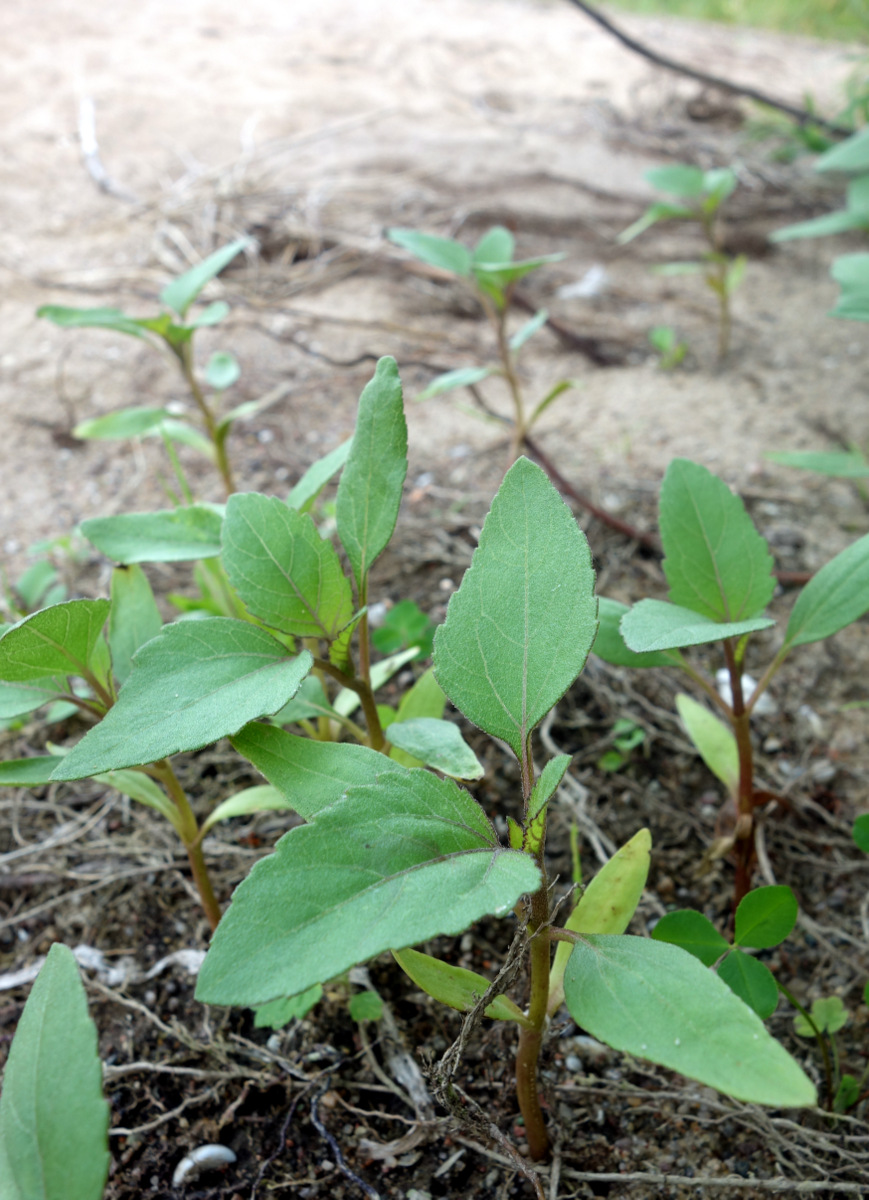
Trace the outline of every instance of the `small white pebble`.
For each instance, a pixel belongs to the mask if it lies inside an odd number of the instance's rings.
[[[172,1181],[173,1188],[179,1188],[186,1185],[190,1181],[198,1177],[201,1172],[211,1170],[234,1163],[236,1159],[235,1153],[227,1147],[219,1144],[201,1145],[194,1149],[179,1162],[173,1174]]]

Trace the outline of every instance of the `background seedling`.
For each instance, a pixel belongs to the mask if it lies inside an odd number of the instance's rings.
[[[166,286],[160,294],[163,310],[156,316],[139,319],[115,308],[75,308],[53,305],[42,306],[37,314],[64,328],[101,328],[137,338],[166,353],[179,370],[199,416],[199,428],[177,419],[167,408],[142,407],[124,408],[108,415],[83,421],[74,430],[75,436],[85,439],[123,439],[151,433],[162,436],[174,467],[183,498],[189,502],[192,497],[172,444],[176,442],[193,446],[216,464],[226,495],[236,490],[227,451],[227,438],[236,419],[253,415],[267,400],[248,402],[222,413],[223,393],[237,382],[241,370],[235,357],[224,350],[213,353],[204,371],[204,381],[196,371],[193,346],[196,330],[217,325],[230,311],[226,301],[212,302],[190,318],[189,311],[206,285],[252,242],[241,238],[220,249]]]
[[[658,354],[661,369],[667,371],[672,370],[681,365],[688,351],[688,344],[680,339],[675,329],[670,326],[655,326],[649,332],[648,338],[651,345]]]
[[[753,524],[740,499],[705,468],[682,458],[671,462],[661,488],[659,526],[665,556],[663,568],[669,587],[669,600],[644,599],[629,609],[610,600],[601,600],[601,626],[593,651],[605,660],[620,666],[680,668],[704,690],[723,722],[711,713],[700,717],[691,702],[680,701],[680,714],[702,755],[735,797],[735,829],[717,844],[715,853],[733,851],[736,862],[734,909],[750,890],[755,858],[756,808],[771,797],[755,784],[750,719],[776,672],[796,647],[827,638],[869,611],[869,535],[862,537],[824,566],[802,591],[792,609],[781,645],[749,692],[746,687],[746,661],[751,635],[776,624],[766,613],[775,585],[769,548]],[[729,683],[729,697],[721,695],[714,678],[684,658],[683,649],[712,643],[720,645]]]
[[[737,180],[734,172],[728,168],[705,171],[689,165],[675,165],[651,169],[644,176],[652,186],[677,200],[655,203],[633,224],[618,237],[621,244],[627,243],[661,220],[678,220],[694,222],[699,226],[708,246],[700,262],[672,263],[656,269],[662,274],[701,274],[706,284],[715,294],[718,304],[718,362],[723,362],[729,350],[732,324],[731,297],[743,278],[746,262],[745,255],[731,256],[721,245],[719,216],[723,204],[736,188]]]

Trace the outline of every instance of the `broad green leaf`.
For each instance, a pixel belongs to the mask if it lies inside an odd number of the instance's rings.
[[[453,722],[427,717],[420,717],[412,719],[392,722],[385,731],[388,739],[392,744],[425,765],[455,779],[474,780],[484,777],[485,770],[468,744],[464,741],[457,726]]]
[[[167,819],[180,834],[181,824],[179,812],[166,793],[159,784],[141,771],[131,770],[116,770],[95,775],[94,779],[107,785],[142,804],[159,812]]]
[[[657,922],[652,931],[652,939],[679,946],[698,959],[707,967],[712,965],[731,947],[704,915],[694,910],[678,910],[666,914]]]
[[[104,599],[93,600],[77,599],[52,606],[26,617],[0,635],[0,679],[10,683],[36,683],[40,690],[46,686],[48,676],[83,675],[89,666],[110,609],[109,601]]]
[[[381,1019],[384,1007],[382,997],[375,991],[365,991],[356,994],[351,997],[348,1007],[351,1018],[358,1023],[365,1021],[377,1021]]]
[[[645,599],[634,605],[623,617],[620,624],[620,630],[627,647],[639,653],[659,652],[719,641],[725,638],[741,637],[749,633],[771,627],[776,623],[772,618],[758,617],[732,622],[719,622],[692,609],[653,599]]]
[[[829,236],[861,229],[869,229],[869,213],[863,210],[842,209],[812,219],[790,225],[774,231],[769,236],[770,242],[779,243],[791,240]]]
[[[30,992],[9,1052],[0,1099],[0,1196],[5,1200],[101,1200],[109,1168],[108,1134],[109,1107],[104,1098],[96,1029],[88,1013],[87,1002],[76,962],[69,948],[55,942]]]
[[[869,171],[869,129],[863,128],[840,143],[833,146],[817,158],[814,167],[817,172],[834,172],[853,173]]]
[[[548,318],[548,310],[541,309],[512,335],[509,342],[510,347],[515,353],[545,325]]]
[[[396,523],[407,466],[407,432],[398,367],[393,358],[385,357],[378,360],[374,376],[360,395],[356,427],[349,456],[338,487],[336,506],[338,534],[351,565],[361,595],[365,590],[368,570],[389,542]]]
[[[629,610],[628,606],[602,596],[598,598],[598,630],[591,652],[612,665],[639,668],[645,668],[669,666],[681,666],[681,656],[674,651],[638,653],[628,648],[620,631],[620,622]]]
[[[282,792],[269,783],[246,788],[223,801],[216,807],[202,824],[202,833],[206,832],[220,821],[265,810],[291,810],[291,806]]]
[[[84,521],[81,526],[82,534],[105,556],[118,563],[167,562],[186,561],[216,556],[220,553],[222,515],[217,508],[205,504],[153,512],[124,514],[105,518],[94,518]]]
[[[170,624],[139,650],[133,661],[133,671],[107,715],[75,745],[57,769],[54,778],[71,780],[121,768],[151,763],[178,752],[197,749],[240,730],[248,722],[277,711],[297,690],[313,663],[308,651],[288,658],[286,648],[261,629],[243,621],[220,617]]]
[[[475,972],[446,963],[430,955],[409,948],[401,951],[393,951],[393,956],[405,973],[426,993],[445,1005],[462,1012],[470,1012],[488,989],[490,981]],[[529,1024],[528,1019],[514,1002],[504,995],[499,995],[484,1009],[484,1015],[491,1019],[513,1021],[525,1027]]]
[[[281,1029],[294,1019],[302,1020],[320,1000],[323,994],[322,986],[318,984],[295,996],[277,999],[257,1007],[255,1011],[254,1028],[264,1028]]]
[[[807,470],[830,477],[849,478],[869,478],[869,460],[860,452],[822,452],[808,451],[806,452],[783,452],[766,454],[766,458],[774,462],[799,469]]]
[[[452,781],[441,779],[424,770],[393,772],[373,785],[354,787],[310,824],[294,828],[280,840],[274,854],[258,863],[238,889],[213,939],[198,979],[197,997],[209,1003],[258,1004],[320,983],[383,951],[422,942],[440,934],[456,935],[481,916],[509,912],[521,895],[539,888],[539,872],[531,856],[503,848],[479,805]]]
[[[174,280],[161,291],[160,296],[162,303],[182,317],[186,315],[187,311],[209,281],[215,277],[243,250],[251,245],[250,238],[240,238],[217,250],[197,265]]]
[[[858,816],[855,821],[852,832],[853,839],[858,848],[869,855],[869,813]]]
[[[533,786],[528,805],[528,816],[532,821],[544,809],[559,786],[570,764],[571,756],[562,754],[548,760]]]
[[[373,783],[387,772],[402,773],[404,769],[384,755],[366,747],[347,743],[324,743],[298,736],[268,724],[250,723],[231,738],[234,748],[251,762],[286,798],[298,814],[308,822],[341,799],[350,787]]]
[[[7,721],[34,711],[38,708],[55,700],[61,695],[68,692],[67,681],[61,677],[48,677],[10,685],[0,679],[0,721]]]
[[[698,197],[708,190],[706,174],[698,167],[682,164],[649,169],[644,173],[644,177],[656,190],[681,197],[692,198]]]
[[[233,354],[225,351],[219,351],[212,354],[206,367],[206,380],[210,387],[217,391],[223,391],[230,387],[240,378],[241,370],[239,363]]]
[[[739,757],[735,736],[730,728],[706,707],[684,693],[676,695],[676,707],[688,735],[706,765],[725,785],[732,794],[737,793],[739,780]]]
[[[114,308],[108,307],[78,308],[45,304],[38,309],[36,315],[64,328],[101,328],[148,340],[145,328],[141,322]]]
[[[391,228],[386,232],[389,240],[407,250],[417,258],[430,265],[461,277],[469,277],[471,268],[472,255],[464,246],[454,240],[405,229]]]
[[[775,979],[768,967],[754,958],[737,949],[727,956],[716,970],[718,974],[737,996],[755,1012],[763,1021],[771,1016],[777,1007],[779,994]]]
[[[768,1033],[759,1017],[716,975],[679,947],[650,939],[591,935],[573,950],[565,975],[566,1002],[571,1015],[588,1033],[616,1049],[653,1061],[746,1102],[782,1107],[814,1106],[817,1090],[799,1066]]]
[[[513,234],[503,226],[493,226],[479,240],[473,252],[472,258],[474,264],[489,263],[507,264],[513,261],[515,246],[515,240]]]
[[[354,614],[351,590],[333,546],[321,537],[310,515],[298,512],[277,498],[253,493],[236,493],[228,500],[222,534],[222,562],[231,583],[251,613],[273,628],[299,636],[334,639]]]
[[[473,722],[490,734],[507,742],[521,760],[533,729],[580,673],[596,633],[596,600],[593,594],[594,575],[588,545],[574,518],[542,470],[522,457],[508,471],[487,516],[469,569],[449,603],[446,620],[435,635],[434,663],[437,680],[453,703]]]
[[[778,885],[758,888],[748,893],[738,905],[735,917],[735,944],[757,949],[771,948],[782,942],[790,933],[796,924],[798,907],[796,899],[790,887]]]
[[[472,386],[486,378],[498,373],[496,368],[482,367],[466,367],[449,371],[438,376],[416,397],[416,401],[423,401],[455,389]]]
[[[158,426],[171,415],[165,408],[142,407],[131,407],[99,417],[86,420],[76,425],[73,431],[74,437],[85,440],[108,440],[125,439],[138,436]]]
[[[52,772],[60,760],[60,755],[47,755],[8,760],[0,762],[0,787],[37,787],[50,781]]]
[[[141,646],[159,633],[162,627],[162,620],[148,579],[139,565],[114,568],[111,584],[111,608],[109,616],[108,634],[113,672],[118,682],[122,684],[130,674],[132,656]]]
[[[825,639],[855,621],[869,611],[869,533],[853,543],[819,570],[801,592],[791,612],[786,631],[783,650]]]
[[[565,922],[564,927],[572,933],[623,934],[635,912],[646,883],[650,863],[651,837],[649,829],[641,829],[604,864],[583,892],[576,906]],[[550,974],[550,996],[548,1012],[551,1018],[564,1001],[564,973],[573,948],[569,942],[558,942]]]
[[[346,462],[352,447],[351,437],[311,465],[291,490],[285,502],[290,506],[301,511],[306,511],[329,481],[341,470]]]
[[[770,601],[774,590],[773,561],[766,542],[756,530],[740,498],[733,494],[725,483],[699,464],[678,457],[671,462],[662,485],[660,499],[660,532],[665,554],[663,568],[670,588],[669,597],[673,604],[686,607],[715,621],[738,622],[759,615]]]

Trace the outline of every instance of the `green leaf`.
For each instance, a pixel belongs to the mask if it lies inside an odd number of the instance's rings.
[[[770,242],[779,243],[792,240],[836,235],[854,230],[869,229],[869,215],[865,211],[848,209],[835,211],[807,221],[795,223],[772,232],[769,236]]]
[[[316,719],[322,716],[335,719],[337,715],[328,700],[322,682],[315,674],[311,674],[303,682],[296,695],[270,719],[274,725],[285,725],[304,720]]]
[[[417,258],[430,265],[461,277],[469,277],[472,260],[471,253],[462,245],[454,240],[421,233],[407,229],[391,228],[386,232],[389,240],[407,250]]]
[[[382,654],[390,654],[410,646],[418,646],[420,650],[419,658],[423,658],[431,656],[435,624],[412,600],[402,600],[389,609],[381,626],[372,631],[372,643]]]
[[[58,699],[58,696],[68,692],[67,681],[61,677],[50,677],[17,684],[9,684],[0,679],[0,721],[5,722],[34,711],[44,705]]]
[[[493,299],[500,309],[504,306],[506,289],[512,284],[542,266],[562,260],[564,253],[557,253],[505,264],[476,262],[471,268],[477,287]]]
[[[862,1093],[861,1085],[854,1076],[846,1073],[842,1076],[834,1098],[833,1107],[834,1112],[843,1113],[857,1103]]]
[[[580,387],[580,381],[576,379],[565,379],[555,383],[534,408],[528,421],[528,427],[535,423],[551,404],[565,392]]]
[[[94,776],[95,780],[103,783],[138,802],[159,812],[169,821],[180,835],[181,825],[179,813],[176,807],[158,783],[140,771],[132,770],[117,770],[102,773]]]
[[[712,965],[726,952],[730,949],[729,943],[721,936],[712,924],[704,915],[694,910],[678,910],[666,914],[655,924],[651,935],[654,940],[677,945],[698,959],[707,967]]]
[[[493,226],[480,239],[473,252],[472,260],[474,265],[491,263],[506,264],[512,262],[515,249],[515,240],[513,235],[505,226]]]
[[[257,1007],[255,1011],[254,1028],[271,1028],[277,1030],[287,1026],[292,1019],[303,1019],[320,1000],[323,994],[322,986],[318,984],[293,997],[277,999]]]
[[[774,462],[799,469],[812,471],[829,477],[848,478],[869,478],[869,462],[864,454],[858,451],[852,452],[808,452],[783,452],[766,454],[766,458]]]
[[[420,762],[455,779],[474,780],[484,777],[485,770],[468,744],[464,741],[457,726],[453,722],[427,717],[392,722],[384,732],[391,743]]]
[[[561,754],[547,761],[540,775],[534,783],[528,805],[528,816],[531,821],[544,809],[559,786],[571,762],[571,755]]]
[[[644,177],[656,190],[681,197],[692,198],[699,197],[709,190],[707,186],[707,175],[700,168],[683,163],[650,169],[644,173]]]
[[[161,291],[160,296],[161,302],[183,318],[187,311],[209,281],[216,277],[241,251],[251,246],[251,240],[247,238],[240,238],[217,250],[197,265],[174,280]]]
[[[334,639],[354,614],[351,590],[333,546],[321,537],[310,515],[299,512],[278,499],[254,493],[235,493],[228,500],[222,534],[222,561],[230,581],[251,613],[270,627],[302,637]]]
[[[66,946],[53,944],[28,998],[9,1052],[0,1102],[0,1194],[4,1200],[100,1200],[109,1169],[108,1133],[109,1107],[102,1094],[102,1071],[98,1053],[96,1029],[88,1013],[86,998],[74,957]]]
[[[54,778],[72,780],[119,768],[150,763],[179,752],[197,749],[236,732],[249,721],[276,712],[296,691],[312,666],[312,657],[306,650],[296,657],[287,657],[286,648],[261,629],[243,621],[219,617],[171,624],[139,650],[133,661],[133,670],[109,713],[65,757]]]
[[[621,620],[629,610],[628,606],[602,596],[598,598],[598,630],[591,652],[612,665],[639,668],[645,668],[681,665],[681,659],[678,653],[673,651],[638,653],[628,648],[621,633],[620,626]]]
[[[187,329],[196,329],[204,327],[212,327],[220,323],[230,313],[230,305],[224,301],[216,301],[208,305],[193,317],[188,320]]]
[[[360,610],[338,633],[329,646],[329,661],[342,672],[353,674],[351,651],[353,637],[365,610]]]
[[[839,1031],[847,1023],[849,1015],[839,995],[815,999],[811,1006],[811,1015],[814,1022],[820,1032],[826,1032],[832,1035]],[[814,1036],[814,1031],[800,1012],[794,1016],[794,1029],[801,1036]]]
[[[452,781],[440,779],[423,770],[393,771],[372,786],[351,787],[343,798],[319,814],[313,823],[293,829],[280,840],[273,855],[257,863],[237,891],[213,939],[198,979],[197,997],[209,1003],[256,1004],[320,983],[387,949],[423,942],[439,934],[457,934],[485,914],[509,912],[521,895],[539,888],[539,872],[531,856],[502,848],[480,806]]]
[[[676,695],[676,707],[688,735],[706,765],[725,785],[732,794],[737,794],[739,780],[739,760],[737,743],[733,731],[708,709],[686,694],[681,693]]]
[[[37,310],[36,317],[45,318],[62,328],[101,328],[148,340],[145,328],[141,322],[114,308],[108,307],[77,308],[53,305],[44,305]]]
[[[508,471],[487,516],[469,569],[449,603],[446,620],[435,635],[434,663],[437,679],[451,701],[473,722],[492,736],[505,740],[521,760],[533,729],[580,673],[596,633],[596,600],[593,594],[594,575],[587,541],[543,470],[521,457]]]
[[[58,755],[47,755],[8,760],[0,762],[0,787],[36,787],[47,783],[60,759]]]
[[[376,693],[381,687],[407,663],[418,657],[418,648],[411,647],[406,650],[397,653],[372,665],[370,675],[372,691]],[[356,710],[360,704],[358,693],[349,688],[342,688],[335,697],[333,707],[341,715],[348,716]]]
[[[728,197],[733,193],[737,186],[737,176],[731,168],[717,168],[703,172],[703,192],[714,204],[715,209]]]
[[[171,415],[166,408],[140,407],[130,407],[100,417],[88,419],[76,425],[73,431],[74,437],[85,440],[108,440],[125,439],[138,436],[161,425]]]
[[[718,974],[737,996],[753,1010],[763,1021],[771,1016],[777,1007],[779,994],[775,979],[770,970],[763,963],[739,950],[733,950],[718,967]]]
[[[393,358],[384,357],[378,361],[374,376],[364,389],[359,401],[356,429],[348,459],[339,484],[336,503],[338,534],[350,562],[360,593],[360,604],[365,602],[363,596],[370,567],[388,543],[395,526],[407,469],[407,428],[403,410],[402,391],[397,364]]]
[[[154,512],[124,514],[106,518],[93,518],[82,522],[81,529],[84,536],[105,556],[118,563],[167,562],[186,561],[217,556],[220,552],[222,516],[216,507],[205,505],[192,506]]]
[[[358,1023],[365,1021],[377,1021],[381,1019],[384,1007],[382,998],[378,993],[370,990],[354,994],[351,998],[348,1007],[351,1018]]]
[[[719,622],[692,609],[652,599],[645,599],[634,605],[621,619],[620,630],[625,642],[635,652],[659,652],[719,641],[725,638],[741,637],[749,633],[772,627],[776,622],[771,618],[759,617],[733,622]]]
[[[111,584],[111,609],[109,617],[108,634],[113,671],[118,682],[122,684],[130,674],[132,656],[141,646],[159,633],[162,627],[162,619],[146,575],[138,565],[114,568]]]
[[[475,972],[446,963],[441,960],[413,949],[393,951],[393,956],[405,973],[426,993],[445,1005],[462,1012],[470,1012],[488,989],[490,981]],[[484,1015],[490,1019],[512,1021],[524,1026],[529,1026],[528,1019],[514,1002],[504,995],[499,995],[484,1009]]]
[[[869,813],[858,816],[855,821],[852,832],[853,839],[858,848],[869,855]]]
[[[755,889],[744,897],[736,910],[734,944],[757,949],[771,948],[778,945],[790,934],[796,923],[798,912],[797,900],[788,886],[769,886]]]
[[[326,484],[341,470],[346,462],[352,447],[351,437],[311,465],[291,490],[285,502],[291,507],[303,511],[307,511]]]
[[[783,650],[825,639],[855,621],[869,610],[869,533],[841,552],[817,572],[801,592],[794,606],[787,626]]]
[[[650,830],[643,828],[616,852],[598,872],[584,891],[564,926],[569,932],[580,933],[623,934],[635,912],[646,883],[650,862],[651,839]],[[564,1001],[564,973],[573,948],[569,942],[558,942],[550,974],[550,994],[548,1013],[551,1018]]]
[[[565,975],[566,1002],[571,1015],[588,1033],[614,1048],[653,1061],[744,1101],[781,1107],[807,1106],[816,1104],[816,1088],[784,1048],[769,1035],[759,1017],[741,1001],[719,977],[677,946],[642,938],[591,935],[573,951]]]
[[[472,386],[486,378],[498,373],[496,368],[480,367],[465,367],[446,372],[438,376],[416,397],[416,401],[423,401],[455,389]]]
[[[869,171],[869,129],[863,128],[819,156],[815,163],[815,170],[822,173],[829,172],[858,173],[857,172]]]
[[[211,355],[206,370],[206,380],[209,386],[216,391],[223,391],[230,387],[240,378],[241,370],[239,363],[233,354],[223,351],[218,351]]]
[[[397,720],[402,721],[423,717],[442,718],[445,708],[446,698],[434,674],[433,668],[429,668],[419,678],[410,690],[402,696],[397,712]]]
[[[236,793],[219,804],[201,825],[203,834],[221,821],[261,811],[272,810],[291,810],[292,807],[282,792],[270,784],[252,786]]]
[[[647,229],[661,220],[674,219],[696,219],[697,214],[694,210],[685,206],[659,202],[652,204],[642,216],[619,234],[617,240],[619,244],[625,244],[633,240]]]
[[[665,556],[663,567],[670,588],[669,597],[673,604],[686,607],[715,621],[737,622],[759,615],[770,601],[774,590],[773,561],[766,542],[756,530],[740,498],[733,494],[725,483],[700,465],[678,457],[671,462],[662,485],[660,500],[660,530]]]
[[[512,335],[509,342],[510,349],[516,352],[545,325],[548,318],[548,310],[541,309]]]
[[[308,821],[338,802],[351,786],[372,784],[387,772],[402,773],[405,769],[378,752],[362,746],[346,743],[322,743],[298,736],[271,725],[252,722],[232,737],[233,747],[251,762],[288,800],[294,811]]]
[[[41,689],[46,687],[46,676],[83,675],[89,666],[110,609],[109,601],[78,599],[55,605],[28,616],[0,635],[0,679],[10,683],[35,683]]]
[[[833,262],[830,274],[842,287],[842,293],[831,315],[848,319],[869,320],[869,254],[865,252],[841,256]]]

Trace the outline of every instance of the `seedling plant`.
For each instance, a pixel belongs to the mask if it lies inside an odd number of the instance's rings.
[[[580,673],[599,629],[589,544],[544,472],[521,456],[508,472],[487,516],[472,562],[434,638],[434,670],[441,690],[466,717],[516,756],[521,781],[503,842],[485,811],[455,779],[449,763],[467,751],[454,726],[438,720],[384,727],[373,696],[374,669],[356,632],[364,629],[370,572],[394,532],[407,464],[405,422],[396,364],[386,358],[361,397],[357,429],[336,496],[337,530],[351,570],[352,584],[308,515],[257,493],[230,497],[222,529],[223,565],[244,603],[259,623],[226,617],[175,622],[139,644],[117,697],[109,696],[104,663],[119,641],[100,641],[109,601],[71,601],[28,618],[0,637],[2,661],[21,664],[23,686],[70,672],[83,677],[105,712],[100,721],[50,770],[52,780],[70,780],[126,771],[139,772],[226,736],[304,820],[252,869],[223,915],[200,973],[196,996],[205,1002],[260,1007],[304,996],[353,966],[389,950],[421,989],[453,1009],[517,1025],[516,1092],[532,1159],[545,1158],[550,1141],[538,1094],[537,1069],[548,1021],[564,1001],[573,1018],[594,1037],[749,1101],[787,1107],[814,1104],[815,1090],[805,1074],[726,984],[680,947],[624,934],[647,877],[649,832],[640,830],[594,878],[560,927],[546,864],[547,808],[569,766],[569,756],[558,755],[534,771],[533,731]],[[507,984],[459,969],[419,948],[440,935],[456,936],[488,914],[508,921],[516,942],[507,963],[528,963],[528,1007],[501,993]],[[358,696],[365,723],[364,745],[301,737],[270,721],[320,671]],[[409,766],[389,754],[396,746],[425,765]],[[443,1092],[448,1103],[456,1090],[447,1078]]]
[[[619,242],[624,245],[661,220],[680,220],[695,223],[700,229],[708,247],[699,262],[675,262],[656,268],[659,274],[669,275],[700,274],[716,298],[718,306],[718,362],[722,363],[726,358],[730,347],[732,323],[731,298],[744,277],[746,260],[744,255],[731,256],[722,246],[720,235],[720,213],[724,203],[737,187],[736,175],[730,168],[722,168],[706,171],[693,166],[680,164],[652,169],[644,174],[647,180],[655,189],[677,199],[656,202],[635,222],[619,235]]]
[[[659,356],[659,364],[662,370],[667,371],[673,370],[682,364],[688,352],[688,344],[680,339],[675,329],[671,326],[655,326],[649,332],[648,336],[650,344]]]
[[[756,855],[757,808],[775,798],[756,784],[750,720],[771,681],[794,649],[833,635],[869,611],[869,534],[857,540],[819,570],[798,596],[786,625],[783,640],[755,682],[745,673],[751,636],[776,625],[766,611],[776,586],[769,546],[753,524],[740,499],[704,467],[684,459],[674,459],[667,471],[660,493],[659,526],[664,553],[663,569],[669,588],[669,600],[644,599],[630,608],[609,599],[600,600],[600,628],[593,651],[611,664],[638,668],[675,667],[692,679],[712,704],[712,711],[684,696],[678,705],[687,730],[710,768],[725,782],[733,802],[733,832],[722,838],[713,850],[720,856],[731,851],[735,860],[734,909],[750,891]],[[714,644],[719,648],[728,686],[719,690],[714,676],[682,653],[688,648]]]

